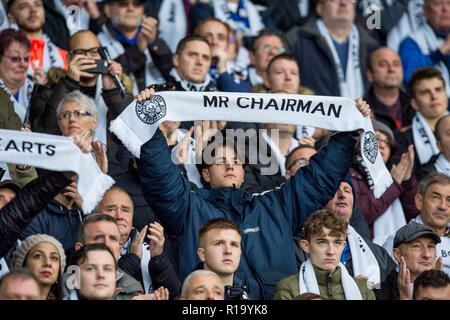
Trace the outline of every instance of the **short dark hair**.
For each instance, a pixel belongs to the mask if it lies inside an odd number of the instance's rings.
[[[417,189],[417,193],[423,196],[425,196],[426,190],[432,185],[437,184],[446,185],[450,184],[450,177],[445,174],[435,171],[433,171],[420,181]]]
[[[192,35],[187,36],[179,41],[175,53],[176,55],[180,55],[183,51],[188,43],[192,41],[201,41],[207,44],[210,49],[210,45],[206,38],[202,36],[196,34],[192,34]]]
[[[27,280],[31,280],[35,282],[38,285],[40,298],[42,299],[42,288],[40,283],[36,276],[28,269],[26,268],[17,268],[8,273],[2,277],[0,279],[0,293],[2,290],[2,288],[4,284],[9,278],[20,279],[24,281]]]
[[[205,24],[212,21],[215,22],[222,24],[227,30],[227,39],[229,43],[229,37],[231,29],[231,27],[225,22],[217,18],[211,17],[209,17],[199,22],[194,31],[195,36],[196,35],[200,35],[199,32],[200,28]]]
[[[266,29],[262,29],[252,40],[252,45],[251,47],[253,52],[256,52],[257,48],[256,49],[256,44],[258,41],[260,39],[266,36],[275,36],[279,38],[283,44],[283,46],[285,46],[284,44],[283,37],[281,33],[281,32],[274,28],[264,28]]]
[[[416,94],[416,88],[420,81],[427,80],[434,78],[436,78],[442,81],[442,82],[445,89],[445,81],[440,71],[434,67],[428,66],[427,67],[423,67],[416,69],[410,78],[409,89],[410,94],[412,98],[414,98]]]
[[[84,245],[86,244],[86,238],[85,229],[87,224],[102,221],[106,221],[114,223],[117,227],[117,222],[115,218],[111,216],[101,213],[93,213],[88,215],[87,215],[82,222],[78,230],[78,237],[77,241]]]
[[[201,226],[198,232],[198,236],[199,242],[200,243],[202,238],[211,230],[214,229],[229,229],[234,230],[240,235],[241,235],[241,231],[238,225],[232,221],[228,219],[224,218],[215,218],[207,221]]]
[[[75,251],[75,252],[71,260],[73,264],[78,265],[78,266],[82,264],[86,260],[88,252],[93,251],[106,251],[110,253],[113,259],[115,268],[117,271],[117,262],[113,252],[111,250],[105,243],[93,243],[91,244],[83,245],[79,250]]]
[[[324,234],[324,228],[330,229],[330,236],[337,237],[342,236],[346,237],[348,224],[346,221],[338,217],[339,216],[330,210],[326,209],[322,209],[316,211],[309,216],[306,221],[304,225],[305,235],[305,239],[310,240],[313,235],[317,235],[319,236]]]
[[[448,275],[444,272],[440,270],[431,269],[423,272],[415,279],[413,287],[414,287],[413,292],[413,300],[416,300],[418,293],[421,288],[433,287],[434,288],[444,288],[450,285],[450,279]]]
[[[228,147],[228,148],[232,147],[237,157],[240,153],[244,155],[244,159],[240,159],[243,166],[244,167],[248,162],[247,156],[245,154],[245,150],[241,150],[236,140],[230,141],[231,139],[222,138],[222,146],[221,144],[219,148],[224,148]],[[211,163],[207,163],[204,158],[204,153],[202,153],[201,169],[207,169],[213,164]],[[203,151],[210,147],[211,145],[219,143],[214,139],[213,139],[204,147]],[[215,151],[218,149],[214,148],[213,147],[211,154],[212,158],[216,156]]]
[[[266,73],[269,74],[270,69],[273,63],[279,60],[286,60],[295,62],[299,68],[300,70],[300,68],[297,61],[294,56],[288,53],[282,53],[272,58],[268,64]]]
[[[20,30],[16,30],[12,28],[8,28],[0,32],[0,60],[1,60],[5,53],[11,45],[13,42],[17,42],[24,46],[29,50],[31,48],[31,44],[28,38],[24,32]]]
[[[443,120],[449,117],[450,117],[450,113],[449,115],[445,115],[443,116],[436,122],[434,134],[435,136],[437,141],[440,141],[441,139],[441,135],[440,131]]]
[[[288,171],[289,168],[292,164],[290,160],[295,152],[299,150],[307,148],[312,149],[316,151],[318,150],[313,146],[306,144],[300,144],[296,147],[291,151],[290,151],[286,157],[285,166],[285,167]]]

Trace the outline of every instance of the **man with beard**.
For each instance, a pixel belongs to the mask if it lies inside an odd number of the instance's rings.
[[[29,64],[28,73],[37,77],[46,77],[45,74],[50,68],[55,67],[64,68],[66,71],[68,67],[66,57],[68,52],[57,47],[43,31],[43,27],[45,23],[45,15],[44,6],[42,0],[13,0],[8,2],[9,21],[18,25],[19,29],[23,31],[27,36],[31,43],[30,56],[31,59]]]
[[[401,88],[403,80],[403,73],[402,62],[399,55],[393,50],[387,47],[381,47],[373,52],[367,66],[367,76],[371,86],[366,94],[365,99],[372,107],[376,119],[381,121],[390,127],[391,130],[397,130],[410,125],[416,111],[410,105],[410,98]]]

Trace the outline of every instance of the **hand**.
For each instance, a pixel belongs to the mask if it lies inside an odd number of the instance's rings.
[[[41,85],[45,85],[47,82],[47,74],[43,68],[35,68],[34,74],[33,75],[33,79],[37,84]]]
[[[82,199],[79,194],[77,190],[77,182],[75,181],[73,181],[70,185],[65,188],[62,193],[63,195],[72,199],[73,199],[77,206],[80,208],[82,207]]]
[[[220,48],[216,48],[212,50],[212,58],[214,62],[215,60],[217,70],[219,74],[221,74],[227,72],[227,68],[228,54],[226,51]]]
[[[147,88],[143,90],[135,97],[138,101],[138,102],[142,102],[146,100],[150,100],[154,97],[155,93],[155,90],[152,88],[149,89]],[[160,128],[162,127],[162,124],[161,123]]]
[[[147,232],[148,226],[145,226],[138,235],[138,236],[135,240],[130,246],[130,252],[133,253],[139,257],[139,259],[142,259],[142,248],[143,242],[145,238]]]
[[[161,287],[154,291],[155,300],[169,300],[169,290],[167,288]]]
[[[109,70],[109,74],[104,74],[102,75],[102,79],[103,89],[105,90],[109,90],[117,88],[117,86],[114,81],[113,78],[116,74],[120,80],[122,75],[123,69],[121,65],[121,64],[113,60],[109,60],[111,61],[108,61],[109,65],[108,70]]]
[[[164,235],[164,229],[159,223],[155,221],[154,223],[150,223],[149,225],[150,231],[150,235],[146,236],[151,240],[150,243],[150,253],[152,258],[162,254],[165,240]]]
[[[366,281],[370,280],[369,279],[368,277],[360,274],[361,275],[359,275],[355,278],[360,279]]]
[[[93,139],[91,145],[93,150],[95,159],[99,167],[104,174],[107,174],[108,170],[108,160],[106,152],[105,147],[103,144],[98,141],[94,140]]]
[[[444,271],[442,259],[442,257],[440,257],[436,260],[434,268],[436,270]]]
[[[368,116],[371,114],[371,110],[369,104],[368,106],[367,102],[360,98],[358,98],[355,100],[357,104],[357,109],[361,112],[364,117]]]
[[[410,145],[408,146],[407,157],[408,161],[407,162],[408,164],[407,169],[405,175],[404,181],[408,181],[411,178],[414,166],[414,156],[415,158],[414,151],[414,145]]]
[[[401,156],[401,160],[396,164],[392,165],[391,171],[391,175],[394,180],[399,184],[400,184],[405,180],[405,176],[407,172],[408,166],[408,162],[407,153],[405,153]]]
[[[87,129],[80,133],[69,136],[73,139],[75,144],[80,148],[82,152],[87,153],[92,151],[92,137],[89,130]]]
[[[90,58],[84,55],[74,55],[69,62],[69,68],[68,66],[67,76],[73,80],[79,83],[81,77],[94,78],[96,75],[85,71],[92,68],[96,68],[95,59]]]
[[[299,144],[306,145],[308,145],[312,147],[315,147],[315,142],[316,142],[314,138],[308,136],[304,136],[303,138],[298,139]]]
[[[79,2],[79,6],[85,8],[86,10],[89,14],[92,19],[96,19],[100,16],[100,12],[96,3],[94,0],[80,0]]]
[[[158,31],[157,27],[159,22],[155,19],[156,18],[143,16],[142,22],[141,25],[141,30],[138,37],[137,44],[140,50],[144,53],[148,46],[156,40]]]
[[[400,296],[400,300],[412,300],[413,293],[413,289],[411,283],[410,276],[410,272],[408,268],[406,267],[406,263],[403,257],[400,257],[399,268],[398,278],[397,283],[398,281],[398,287]]]
[[[194,127],[191,127],[189,131],[188,131],[180,142],[174,147],[175,157],[179,164],[183,164],[187,163],[189,151],[190,143],[190,139],[194,131]]]

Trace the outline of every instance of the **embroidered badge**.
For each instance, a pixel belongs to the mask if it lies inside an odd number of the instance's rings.
[[[366,158],[373,164],[374,164],[377,157],[378,150],[378,146],[376,137],[374,133],[369,131],[365,133],[363,147],[363,153]]]
[[[153,99],[149,100],[144,100],[146,101],[136,103],[136,113],[140,120],[147,124],[153,124],[164,117],[166,114],[166,104],[163,98],[159,95],[155,95]]]

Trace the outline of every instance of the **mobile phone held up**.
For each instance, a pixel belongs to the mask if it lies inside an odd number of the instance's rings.
[[[95,60],[96,66],[95,68],[90,69],[86,70],[87,72],[95,74],[105,74],[109,73],[108,67],[109,65],[107,60]]]

